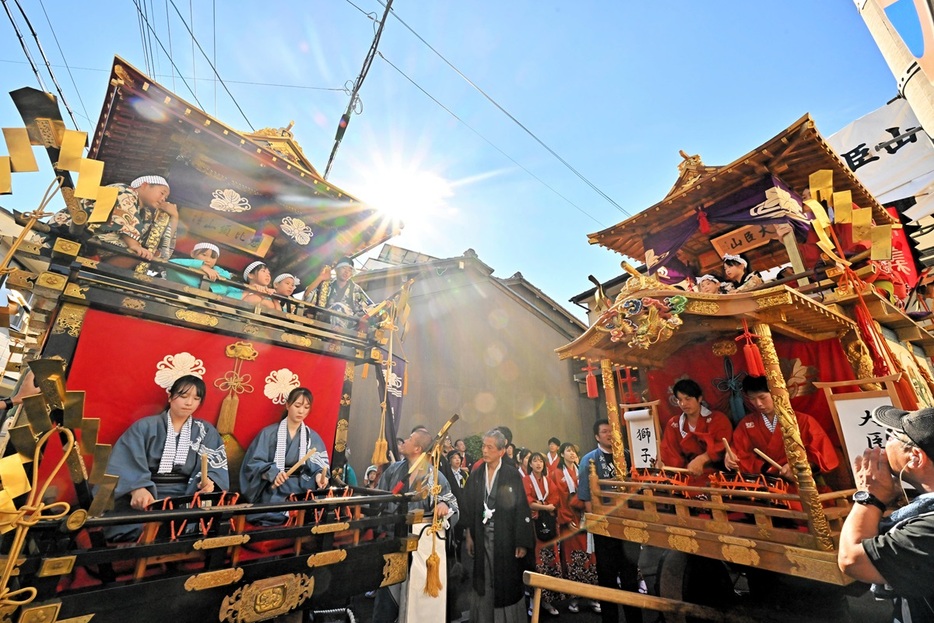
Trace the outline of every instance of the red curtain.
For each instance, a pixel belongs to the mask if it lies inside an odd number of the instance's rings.
[[[101,418],[99,439],[100,443],[113,443],[134,420],[163,411],[167,401],[167,392],[154,381],[158,365],[165,357],[187,352],[203,362],[207,394],[195,416],[216,425],[221,403],[228,393],[216,388],[215,381],[233,369],[235,359],[226,356],[225,348],[236,341],[249,341],[260,355],[253,361],[243,361],[240,374],[250,376],[251,393],[241,393],[234,436],[245,449],[258,431],[269,424],[278,422],[285,406],[276,404],[263,394],[269,372],[287,368],[297,375],[301,385],[310,389],[315,399],[306,423],[319,433],[331,451],[336,426],[345,366],[344,360],[219,334],[172,326],[152,321],[89,310],[86,315],[74,360],[69,372],[68,389],[86,391],[85,417]]]
[[[154,381],[158,365],[166,356],[186,352],[203,362],[206,397],[194,416],[216,425],[221,404],[227,393],[213,384],[233,368],[235,360],[226,356],[225,349],[229,344],[248,340],[88,309],[68,378],[67,389],[86,391],[84,417],[101,419],[98,442],[112,444],[131,423],[140,418],[161,412],[167,404],[167,392]],[[263,394],[269,372],[285,368],[298,375],[300,385],[310,389],[314,397],[313,407],[305,422],[320,434],[331,454],[344,380],[345,361],[336,358],[250,341],[259,355],[255,360],[242,362],[241,375],[249,375],[253,393],[241,393],[234,434],[244,451],[262,427],[278,422],[285,408]],[[40,475],[44,479],[50,468],[61,456],[61,445],[53,438],[47,446]],[[55,478],[62,499],[73,500],[72,486],[66,468]],[[92,466],[91,456],[84,456],[89,470]]]
[[[772,335],[794,409],[808,413],[816,418],[834,443],[838,443],[836,428],[822,390],[815,388],[812,381],[837,381],[854,379],[855,375],[838,340],[832,339],[819,342],[806,342],[794,340],[778,335]],[[705,398],[712,408],[730,415],[729,394],[725,387],[726,373],[723,357],[718,357],[712,353],[712,341],[686,346],[669,358],[664,367],[649,372],[648,381],[651,399],[661,399],[659,414],[662,427],[672,417],[680,414],[680,410],[670,402],[671,388],[680,378],[691,378],[700,384]],[[740,348],[730,359],[733,366],[733,376],[746,374],[746,364]]]

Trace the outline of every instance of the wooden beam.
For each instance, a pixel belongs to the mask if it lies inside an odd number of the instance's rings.
[[[523,574],[524,583],[533,588],[536,601],[533,612],[533,623],[537,620],[534,614],[538,614],[537,602],[541,590],[547,590],[574,595],[587,599],[605,601],[675,615],[675,619],[687,617],[695,617],[707,620],[734,623],[752,623],[756,621],[773,621],[786,620],[786,617],[770,617],[767,613],[756,611],[755,618],[737,608],[732,611],[721,611],[713,607],[698,605],[667,598],[654,596],[628,591],[608,588],[566,580],[528,571]]]

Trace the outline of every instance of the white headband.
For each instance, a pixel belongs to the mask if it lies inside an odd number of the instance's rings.
[[[729,261],[733,261],[741,264],[745,267],[749,267],[747,261],[738,255],[729,254],[725,254],[722,258],[723,262]]]
[[[153,175],[146,175],[137,178],[130,183],[130,188],[136,189],[145,183],[164,186],[168,187],[169,185],[164,177]]]
[[[244,281],[248,281],[250,273],[260,266],[266,266],[264,262],[258,260],[249,264],[245,269],[243,273],[243,277]]]
[[[296,287],[299,285],[299,279],[295,276],[288,273],[284,273],[277,276],[273,281],[273,285],[276,285],[287,278],[292,278]]]
[[[718,284],[721,282],[716,277],[710,274],[706,274],[701,276],[696,279],[696,283],[699,284],[705,281],[710,281]]]
[[[219,248],[215,245],[211,243],[205,242],[201,242],[194,245],[191,252],[192,257],[198,250],[210,250],[214,252],[219,259],[220,253]]]

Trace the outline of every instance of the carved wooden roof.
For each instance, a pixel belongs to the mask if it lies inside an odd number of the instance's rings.
[[[773,174],[800,194],[807,188],[809,175],[820,169],[832,169],[835,191],[851,190],[854,203],[862,207],[871,207],[876,224],[892,223],[892,219],[868,190],[859,181],[821,136],[810,116],[805,115],[785,130],[735,161],[724,166],[707,166],[702,163],[699,156],[689,156],[682,151],[683,162],[679,166],[679,177],[665,198],[628,219],[588,236],[590,244],[597,244],[639,261],[644,259],[643,235],[696,217],[695,209],[715,203],[743,188],[761,181],[764,175]],[[735,225],[712,223],[709,234],[691,237],[681,252],[693,259],[710,250],[709,239],[733,229]]]
[[[689,344],[716,339],[718,335],[731,342],[743,329],[743,319],[751,325],[763,322],[769,324],[773,332],[802,340],[821,340],[837,337],[855,327],[855,323],[844,315],[784,285],[757,291],[719,295],[687,292],[663,286],[649,276],[629,279],[630,285],[621,292],[612,308],[576,340],[555,350],[561,359],[609,360],[615,364],[652,368],[664,366],[668,358]],[[624,309],[627,300],[644,301],[649,298],[661,301],[673,296],[680,296],[686,300],[683,312],[678,315],[681,325],[674,327],[668,339],[660,339],[645,349],[627,344],[631,336],[614,336],[611,330],[620,324],[616,312]],[[647,314],[631,318],[641,329],[645,324]]]
[[[274,271],[287,271],[311,277],[323,264],[342,256],[356,256],[399,233],[401,225],[325,180],[312,167],[291,134],[291,126],[283,129],[264,129],[246,136],[183,100],[118,57],[114,61],[109,87],[89,155],[105,162],[103,183],[128,182],[143,174],[166,176],[171,187],[170,201],[178,204],[183,224],[198,223],[198,232],[182,227],[176,251],[184,254],[198,239],[207,239],[222,245],[230,241],[221,264],[234,270],[261,256]],[[240,249],[232,237],[209,236],[225,227],[243,237],[267,237],[266,251],[248,240]]]

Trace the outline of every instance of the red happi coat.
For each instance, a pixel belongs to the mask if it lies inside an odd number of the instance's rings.
[[[556,462],[556,467],[549,475],[551,486],[558,498],[557,521],[560,527],[565,527],[574,522],[579,528],[581,521],[581,514],[584,510],[584,503],[579,500],[576,494],[578,479],[578,469],[574,467],[567,469],[574,485],[575,493],[571,494],[562,469],[558,468]]]
[[[553,539],[547,543],[535,538],[535,570],[539,573],[557,578],[561,578],[561,557],[558,539]],[[531,473],[523,478],[523,483],[528,503],[554,504],[557,512],[559,505],[559,498],[558,493],[550,480],[546,469],[542,473],[541,479],[536,478],[535,474]],[[542,601],[550,604],[564,598],[564,595],[546,589],[542,594]],[[539,499],[532,484],[534,478],[544,499]],[[536,518],[541,511],[531,510],[532,517]]]
[[[671,418],[665,428],[662,438],[660,450],[660,458],[665,466],[684,468],[697,456],[706,452],[711,463],[721,463],[725,449],[723,439],[731,440],[732,426],[728,418],[721,412],[704,409],[698,418],[695,431],[690,431],[684,423],[688,433],[682,438],[679,428],[680,416]],[[709,486],[708,474],[713,473],[716,468],[708,465],[701,476],[687,475],[687,484],[694,486]]]
[[[557,468],[560,461],[560,455],[556,456],[554,462],[551,462],[548,453],[545,453],[545,469],[546,475],[550,477]]]
[[[686,436],[682,437],[679,428],[680,416],[671,418],[666,426],[662,437],[660,455],[662,461],[666,466],[684,468],[695,457],[706,452],[713,463],[722,460],[724,449],[723,438],[730,440],[732,435],[732,427],[728,418],[722,413],[718,411],[709,411],[706,415],[702,413],[698,418],[695,431],[688,431]]]
[[[732,447],[740,465],[740,470],[745,473],[761,473],[766,463],[753,450],[757,448],[781,465],[787,464],[787,459],[780,427],[776,421],[775,432],[770,432],[760,414],[747,415],[740,421],[733,434]],[[826,473],[836,468],[839,464],[838,457],[832,443],[826,433],[814,417],[802,412],[795,412],[802,442],[806,450],[808,462],[821,473]],[[770,467],[770,472],[775,472],[774,467]]]

